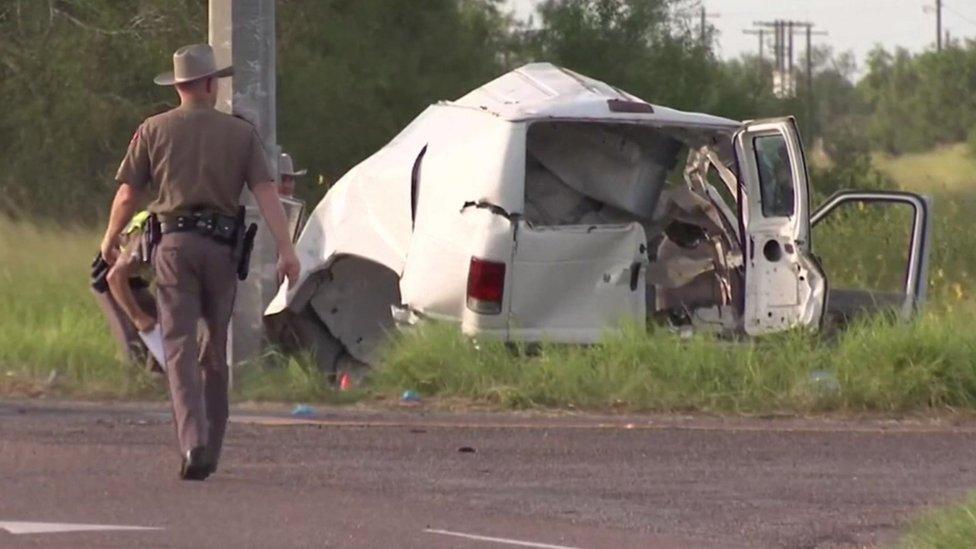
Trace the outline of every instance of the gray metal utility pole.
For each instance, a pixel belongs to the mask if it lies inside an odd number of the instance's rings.
[[[943,48],[942,18],[942,0],[936,0],[936,8],[935,6],[936,14],[936,23],[937,45],[937,51],[941,52]]]
[[[266,156],[273,173],[277,174],[278,147],[276,140],[276,79],[275,0],[209,0],[209,41],[214,50],[219,65],[234,64],[235,70],[234,77],[221,81],[218,98],[218,109],[245,118],[256,127],[263,141]],[[257,355],[264,347],[263,311],[277,289],[276,270],[276,250],[272,239],[260,216],[252,195],[247,191],[242,201],[246,208],[248,222],[256,222],[260,227],[252,256],[250,277],[238,285],[236,305],[231,324],[228,357],[231,364],[237,364]]]

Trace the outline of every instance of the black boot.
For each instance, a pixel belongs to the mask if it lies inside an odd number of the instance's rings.
[[[211,472],[211,466],[206,459],[207,454],[205,446],[197,446],[187,452],[187,454],[183,457],[180,472],[180,478],[183,480],[194,480],[201,481],[206,479]]]

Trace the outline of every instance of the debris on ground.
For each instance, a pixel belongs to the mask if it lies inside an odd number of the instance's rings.
[[[810,373],[809,379],[811,383],[821,395],[828,396],[833,396],[837,395],[842,391],[838,379],[834,373],[822,370],[817,370]]]
[[[311,406],[303,404],[299,404],[292,410],[291,415],[294,417],[312,417],[316,415],[316,411]]]
[[[400,399],[401,405],[410,406],[415,405],[419,405],[422,399],[419,393],[413,390],[405,390],[402,394]]]

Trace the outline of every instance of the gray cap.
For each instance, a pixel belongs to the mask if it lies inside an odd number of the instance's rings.
[[[174,70],[160,74],[153,80],[157,85],[166,86],[193,81],[208,77],[225,77],[233,75],[233,67],[226,67],[222,69],[217,69],[213,50],[209,44],[195,44],[179,48],[173,55],[173,62]]]
[[[306,175],[308,169],[303,169],[295,172],[293,160],[290,155],[286,153],[281,153],[278,162],[279,174],[292,176],[294,177]]]

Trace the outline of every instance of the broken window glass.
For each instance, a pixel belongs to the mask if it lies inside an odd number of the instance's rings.
[[[792,217],[795,212],[795,201],[792,172],[787,145],[784,136],[778,134],[773,135],[754,137],[754,145],[759,174],[763,217]]]

